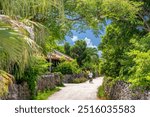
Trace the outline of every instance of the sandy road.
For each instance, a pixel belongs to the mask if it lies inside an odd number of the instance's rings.
[[[89,83],[88,81],[84,83],[78,84],[65,84],[65,88],[64,86],[59,92],[57,92],[48,98],[48,100],[96,100],[97,98],[97,89],[101,84],[102,86],[103,78],[104,77],[98,77],[100,78],[93,79],[93,83]]]

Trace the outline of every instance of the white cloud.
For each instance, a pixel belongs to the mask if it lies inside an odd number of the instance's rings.
[[[92,40],[86,37],[83,39],[86,41],[87,45],[87,47],[97,48],[97,46],[95,45],[93,45],[92,41],[90,41]],[[75,41],[79,40],[78,36],[74,36],[70,39],[74,42],[77,42]]]
[[[74,36],[70,39],[74,42],[78,40],[80,39],[76,36]]]
[[[99,58],[100,57],[102,56],[102,51],[98,51]]]
[[[87,44],[87,47],[97,48],[97,46],[95,45],[93,45],[92,41],[90,40],[92,39],[90,39],[86,37],[85,37],[84,41],[85,40]]]

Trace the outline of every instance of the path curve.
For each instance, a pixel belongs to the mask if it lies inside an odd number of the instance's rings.
[[[103,77],[99,77],[95,79],[93,79],[93,83],[89,83],[88,81],[84,83],[76,84],[71,84],[73,83],[67,84],[65,84],[65,87],[61,88],[62,89],[58,92],[57,92],[48,98],[48,100],[96,100],[97,98],[97,91],[99,86],[102,85],[103,79]]]

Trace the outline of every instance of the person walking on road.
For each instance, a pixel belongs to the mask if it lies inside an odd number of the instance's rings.
[[[93,73],[90,71],[88,75],[89,77],[89,83],[93,83]]]

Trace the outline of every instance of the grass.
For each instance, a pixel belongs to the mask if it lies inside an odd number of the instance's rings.
[[[99,99],[104,100],[106,100],[105,92],[104,91],[104,87],[102,86],[101,85],[98,89],[97,97],[98,95]]]
[[[54,88],[56,89],[48,90],[47,90],[43,92],[38,92],[38,94],[36,98],[36,100],[44,100],[49,99],[47,98],[56,92],[60,90],[60,88]]]

